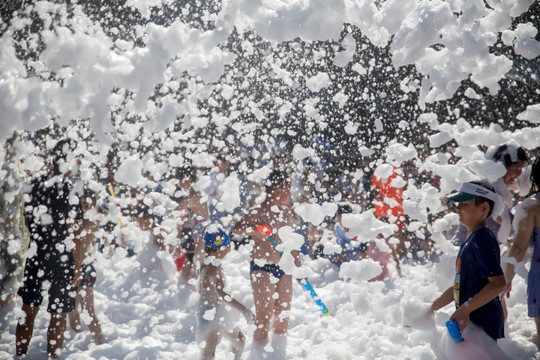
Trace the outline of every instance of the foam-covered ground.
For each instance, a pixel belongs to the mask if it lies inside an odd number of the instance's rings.
[[[381,282],[370,283],[360,278],[343,280],[335,266],[322,259],[304,261],[316,275],[311,277],[311,282],[332,313],[323,317],[319,309],[300,285],[295,285],[287,347],[287,359],[437,359],[445,356],[441,342],[446,333],[445,323],[452,312],[452,305],[435,314],[435,326],[425,325],[419,329],[404,328],[403,324],[411,319],[452,283],[453,257],[449,255],[432,264],[402,264],[403,277]],[[108,259],[98,256],[97,265],[99,279],[95,289],[96,309],[107,341],[101,345],[92,344],[88,330],[78,334],[68,330],[61,359],[199,359],[199,347],[195,338],[197,293],[192,283],[181,285],[171,260],[165,256],[153,262],[155,251],[148,248],[137,257],[124,257],[120,254]],[[535,331],[534,322],[526,316],[526,284],[522,278],[515,278],[512,296],[508,302],[509,312],[507,338],[498,342],[501,347],[515,359],[538,359],[540,355],[532,341]],[[249,249],[245,248],[229,253],[224,262],[229,289],[233,296],[253,310],[253,299],[248,277],[249,265]],[[0,345],[0,359],[8,359],[14,354],[16,317],[21,304],[18,299],[3,315]],[[28,359],[45,359],[47,314],[42,310],[37,319]],[[253,326],[240,319],[239,324],[248,338],[244,358],[249,355]],[[225,342],[218,347],[218,359],[232,359],[233,355]]]

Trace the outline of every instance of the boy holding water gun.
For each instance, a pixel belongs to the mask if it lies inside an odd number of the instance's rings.
[[[467,239],[461,246],[456,261],[456,271],[454,285],[450,287],[437,299],[431,304],[431,311],[436,311],[455,301],[456,310],[449,319],[456,322],[460,332],[464,331],[471,322],[478,326],[494,340],[504,337],[504,317],[499,295],[504,290],[506,282],[500,263],[500,249],[496,238],[492,231],[486,227],[486,220],[492,213],[496,218],[504,208],[502,199],[487,181],[465,182],[457,194],[452,195],[447,198],[456,203],[460,222],[467,227],[468,233]]]

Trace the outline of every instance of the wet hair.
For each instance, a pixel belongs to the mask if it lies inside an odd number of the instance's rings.
[[[353,211],[350,205],[344,204],[338,206],[337,214],[341,215],[344,214],[349,214],[353,212]]]
[[[197,175],[195,167],[191,166],[185,166],[183,167],[177,168],[175,172],[175,176],[181,181],[185,180],[186,179],[194,183],[197,179]]]
[[[74,140],[70,139],[64,139],[59,141],[58,141],[54,147],[51,152],[51,160],[53,168],[53,173],[56,175],[61,175],[61,170],[60,172],[59,164],[61,160],[66,161],[69,152],[75,150],[77,144]]]
[[[288,183],[289,178],[287,174],[283,171],[279,170],[273,170],[268,177],[265,184],[266,186],[266,192],[269,193],[273,191],[275,189]]]
[[[219,248],[216,248],[209,246],[205,246],[205,248],[204,248],[206,253],[210,255],[213,254],[214,254],[220,251],[221,250],[223,249]]]
[[[219,152],[216,157],[216,162],[218,163],[227,162],[225,161],[230,161],[230,158],[228,154]]]
[[[492,213],[494,208],[494,201],[482,196],[477,196],[473,199],[475,199],[475,204],[476,206],[480,205],[485,202],[487,202],[489,206],[489,211],[487,217],[491,216]],[[496,193],[495,189],[494,188],[489,182],[484,180],[485,181],[472,181],[469,183],[481,186],[494,193]]]
[[[142,201],[139,201],[134,208],[132,212],[132,214],[137,216],[138,217],[146,218],[150,218],[153,216],[153,212],[150,207]]]
[[[86,186],[85,187],[82,196],[80,197],[83,203],[88,203],[91,207],[95,206],[97,202],[97,193]]]
[[[528,161],[528,156],[526,150],[522,147],[516,147],[509,145],[505,144],[498,147],[493,156],[494,161],[502,162],[506,168],[513,164],[521,162]]]
[[[534,190],[532,191],[540,191],[540,157],[538,158],[536,158],[536,159],[532,165],[530,179],[531,179]]]

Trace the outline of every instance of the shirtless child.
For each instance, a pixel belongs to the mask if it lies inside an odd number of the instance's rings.
[[[215,358],[216,349],[222,338],[226,336],[231,342],[231,350],[234,355],[234,359],[240,359],[243,351],[245,340],[243,333],[233,323],[236,319],[233,313],[233,309],[245,316],[247,321],[251,322],[253,317],[252,312],[225,291],[225,275],[221,263],[230,250],[230,237],[226,231],[212,224],[207,230],[204,237],[205,255],[201,268],[199,279],[199,290],[200,294],[197,339],[202,348],[201,359],[206,360]]]
[[[263,348],[268,340],[271,322],[273,317],[273,329],[274,337],[272,341],[274,352],[279,350],[284,353],[286,336],[289,322],[288,315],[291,306],[292,294],[292,276],[284,272],[278,265],[281,258],[281,254],[267,237],[257,230],[257,226],[263,226],[268,225],[273,231],[274,241],[280,244],[285,240],[280,238],[277,232],[281,227],[292,225],[292,213],[290,209],[290,184],[285,173],[275,169],[266,180],[266,199],[247,214],[234,226],[234,235],[248,236],[253,239],[254,245],[251,255],[251,263],[250,267],[252,288],[254,297],[255,309],[255,330],[253,336],[254,351],[258,351]],[[297,251],[292,251],[296,266],[300,267],[299,255]],[[281,349],[275,349],[278,341]]]
[[[96,270],[94,266],[94,253],[96,244],[95,239],[95,233],[99,228],[100,222],[94,219],[98,216],[102,217],[105,211],[105,207],[95,207],[97,195],[92,191],[86,190],[81,200],[83,208],[85,212],[82,229],[80,235],[78,250],[83,261],[81,282],[77,288],[77,294],[75,300],[75,309],[68,314],[70,326],[76,332],[82,332],[82,324],[79,311],[79,307],[91,321],[88,324],[88,328],[93,335],[96,344],[103,344],[103,339],[102,330],[95,311],[93,290],[96,279]]]

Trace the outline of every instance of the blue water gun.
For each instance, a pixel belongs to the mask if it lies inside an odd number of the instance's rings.
[[[310,294],[310,295],[317,305],[318,305],[324,316],[326,316],[330,313],[328,309],[317,294],[312,286],[306,278],[302,279],[297,279],[302,285]],[[262,226],[257,226],[257,229],[267,237],[276,248],[279,244],[275,240],[271,234],[271,228],[267,225]]]
[[[446,322],[446,326],[448,330],[450,335],[455,342],[459,344],[460,343],[465,341],[459,329],[457,322],[454,320],[450,320]]]

